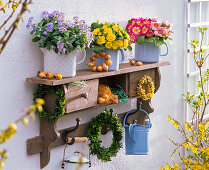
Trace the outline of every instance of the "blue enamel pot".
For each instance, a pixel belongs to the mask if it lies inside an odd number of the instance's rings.
[[[168,47],[166,43],[162,44],[165,45],[166,49],[166,53],[165,54],[161,54],[161,47],[155,45],[154,43],[144,42],[144,43],[140,45],[136,43],[135,44],[135,61],[138,61],[150,63],[155,62],[159,62],[160,55],[161,56],[166,56],[168,53]]]
[[[106,54],[107,54],[111,55],[111,59],[110,59],[112,62],[112,64],[108,66],[108,70],[111,71],[115,71],[119,69],[119,64],[122,64],[124,62],[125,58],[124,53],[122,49],[116,50],[111,50],[105,49],[107,50],[104,50]],[[103,57],[98,58],[100,59],[96,59],[95,63],[98,67],[99,63],[102,67],[102,64],[106,62],[106,59]],[[120,56],[120,52],[121,54],[121,59]]]

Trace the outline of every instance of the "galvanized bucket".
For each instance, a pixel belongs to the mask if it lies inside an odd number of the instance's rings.
[[[138,109],[135,109],[128,112],[127,113],[124,118],[123,123],[125,130],[125,143],[126,155],[147,155],[148,153],[148,134],[149,130],[151,127],[152,126],[151,121],[147,112],[142,109],[137,110],[140,111],[147,115],[148,119],[148,120],[145,121],[145,125],[138,124],[137,125],[135,120],[133,123],[134,124],[125,125],[126,120],[129,114]]]

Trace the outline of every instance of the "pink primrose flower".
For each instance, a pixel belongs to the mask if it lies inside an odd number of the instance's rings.
[[[150,25],[151,21],[149,19],[145,19],[143,23],[147,25]]]
[[[135,25],[137,21],[137,19],[136,18],[132,18],[131,21],[132,25]]]
[[[131,33],[136,36],[140,36],[142,33],[142,28],[138,25],[136,24],[132,26],[131,29]]]
[[[157,17],[153,17],[152,19],[151,17],[152,22],[158,22],[158,21]]]
[[[150,31],[150,27],[148,25],[144,24],[141,29],[142,35],[146,36]]]
[[[150,38],[154,36],[154,34],[151,30],[146,36],[146,37]]]
[[[154,33],[155,33],[155,35],[162,37],[162,35],[166,35],[166,29],[164,27],[160,27],[156,29]]]
[[[155,30],[161,26],[161,23],[157,22],[152,22],[151,25],[151,29],[154,30]]]
[[[166,32],[165,37],[166,35],[169,39],[171,36],[171,32],[168,30],[166,30]]]
[[[130,32],[132,25],[131,21],[130,23],[127,24],[126,27],[128,34]]]
[[[135,43],[137,39],[137,36],[133,35],[135,34],[130,34],[130,41],[133,43]]]

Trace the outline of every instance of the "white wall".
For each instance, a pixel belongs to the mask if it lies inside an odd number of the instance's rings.
[[[180,0],[83,0],[34,0],[34,4],[30,6],[31,13],[24,14],[25,22],[21,24],[18,31],[16,31],[0,58],[0,111],[1,117],[0,129],[4,128],[12,121],[21,115],[21,109],[28,106],[32,103],[32,94],[36,86],[32,84],[25,83],[25,79],[36,75],[37,71],[42,69],[43,65],[43,57],[38,45],[31,42],[31,38],[28,31],[25,27],[27,19],[31,16],[40,17],[40,13],[44,10],[57,10],[65,12],[67,16],[71,18],[76,15],[86,20],[88,24],[98,19],[100,21],[119,22],[124,28],[129,18],[142,16],[152,17],[157,16],[166,20],[174,24],[173,44],[169,46],[169,55],[162,60],[169,60],[172,65],[161,68],[162,78],[161,86],[152,100],[153,107],[155,108],[155,112],[151,114],[153,126],[150,131],[150,141],[149,139],[150,153],[148,156],[126,156],[123,149],[118,153],[117,157],[113,158],[111,163],[102,163],[95,158],[97,157],[92,157],[92,170],[131,170],[135,169],[142,170],[153,170],[169,161],[170,154],[172,150],[171,144],[166,137],[166,134],[173,138],[179,138],[176,134],[175,129],[171,127],[167,120],[167,114],[171,115],[179,120],[183,120],[184,115],[181,95],[183,93],[184,39],[185,34],[184,23],[184,1]],[[6,170],[39,170],[39,154],[27,156],[26,151],[26,139],[39,135],[39,118],[32,122],[31,121],[28,127],[23,127],[23,125],[19,125],[19,131],[17,135],[6,144],[1,146],[1,148],[8,148],[10,156],[6,164]],[[58,128],[61,129],[75,125],[75,118],[80,116],[82,124],[88,121],[97,114],[100,113],[101,109],[92,109],[87,112],[84,111],[63,117],[58,121]],[[63,150],[63,146],[51,150],[51,161],[45,170],[56,170],[60,168]],[[115,108],[115,112],[122,112],[127,111],[134,107],[135,100],[124,105],[119,103]],[[87,153],[88,151],[86,144],[76,144],[68,148],[69,155],[76,150]],[[107,145],[112,141],[109,133],[103,145]]]

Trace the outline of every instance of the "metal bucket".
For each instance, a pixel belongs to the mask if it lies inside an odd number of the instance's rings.
[[[123,123],[125,130],[125,143],[126,155],[147,155],[148,153],[148,134],[149,130],[151,127],[152,126],[151,121],[147,112],[142,109],[139,109],[139,110],[148,116],[148,120],[145,121],[145,125],[137,124],[136,125],[136,121],[132,123],[134,124],[125,125],[125,123],[127,118],[130,113],[137,110],[138,109],[135,109],[128,112],[127,113],[124,118]]]

